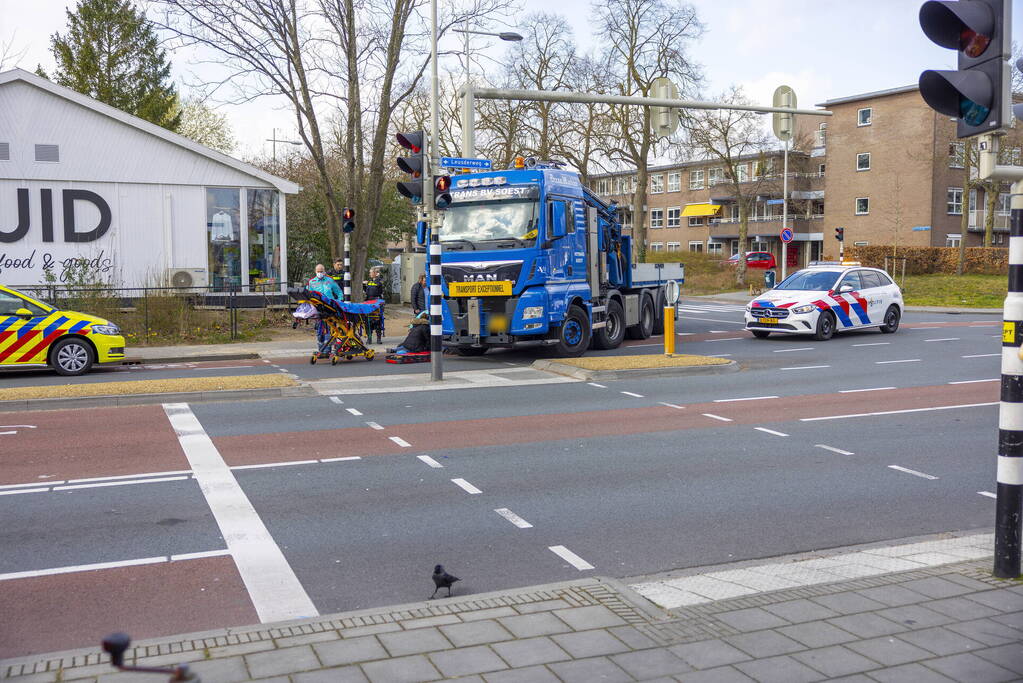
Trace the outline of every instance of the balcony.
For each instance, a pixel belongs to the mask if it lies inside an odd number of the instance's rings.
[[[973,210],[969,212],[969,219],[968,232],[984,232],[986,211],[982,210]],[[1004,211],[996,211],[994,216],[993,227],[994,231],[1008,231],[1009,227],[1009,213]]]

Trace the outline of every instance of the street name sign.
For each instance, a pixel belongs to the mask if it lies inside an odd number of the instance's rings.
[[[440,166],[447,168],[460,168],[484,170],[489,170],[493,167],[490,159],[472,158],[440,157]]]

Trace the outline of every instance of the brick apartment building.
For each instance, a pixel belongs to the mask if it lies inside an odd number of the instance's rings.
[[[964,143],[955,139],[955,122],[929,109],[916,85],[834,99],[819,105],[833,112],[830,118],[798,117],[796,140],[804,140],[803,149],[789,151],[790,222],[796,237],[789,247],[789,265],[796,266],[817,258],[838,256],[834,228],[845,227],[846,245],[958,246],[963,212],[968,210],[967,246],[980,246],[984,235],[984,190],[968,190],[964,167]],[[738,209],[719,163],[699,160],[649,168],[650,182],[647,194],[648,251],[704,251],[728,256],[738,252]],[[779,150],[741,159],[737,171],[746,193],[756,197],[749,221],[747,250],[771,251],[781,258],[782,154]],[[630,225],[635,173],[627,171],[590,176],[591,187],[601,195],[619,201],[624,225]],[[1007,245],[1009,202],[1006,185],[995,204],[994,245]],[[1013,163],[1020,163],[1020,136],[1015,130],[1003,144]]]

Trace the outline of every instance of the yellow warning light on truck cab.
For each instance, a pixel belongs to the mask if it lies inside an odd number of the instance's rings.
[[[520,156],[515,157],[514,166],[515,169],[523,169],[525,166],[525,159]]]

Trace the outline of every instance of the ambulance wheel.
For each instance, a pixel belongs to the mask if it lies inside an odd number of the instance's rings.
[[[553,346],[554,355],[560,357],[577,357],[582,355],[589,345],[590,337],[590,325],[586,314],[579,306],[573,305],[569,309],[564,322],[559,330],[557,342]]]
[[[92,352],[87,342],[81,339],[72,337],[58,341],[53,347],[50,354],[51,362],[57,374],[64,376],[75,376],[84,374],[91,369],[93,362]]]
[[[310,358],[310,361],[309,361],[311,365],[315,365],[317,361],[318,355],[318,353],[313,353]]]
[[[893,333],[898,329],[901,315],[897,306],[891,305],[886,311],[884,319],[884,324],[879,328],[882,333]]]
[[[624,312],[621,305],[616,300],[608,300],[607,305],[605,327],[596,329],[592,336],[594,348],[602,350],[614,349],[621,345],[625,335],[625,321]]]
[[[769,331],[756,329],[754,330],[749,330],[752,332],[753,336],[760,339],[764,339],[769,337],[770,333]]]
[[[372,361],[373,360],[375,356],[375,351],[372,349],[368,349],[365,355],[365,356],[368,361]]]
[[[349,354],[350,355],[346,355],[345,357],[347,361],[351,361],[353,358],[353,356]]]
[[[644,295],[641,297],[640,314],[640,318],[637,324],[627,328],[625,333],[627,338],[632,339],[647,339],[653,334],[654,324],[654,308],[650,297]]]
[[[820,314],[818,318],[814,338],[817,341],[827,341],[833,337],[835,330],[835,318],[832,313],[825,311]]]
[[[455,348],[458,355],[465,357],[476,357],[484,355],[487,351],[489,347],[459,346]]]
[[[332,354],[330,358],[331,365],[334,366],[338,363],[338,357],[336,354]]]

